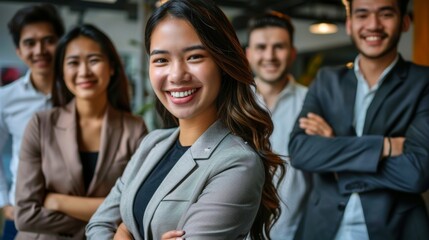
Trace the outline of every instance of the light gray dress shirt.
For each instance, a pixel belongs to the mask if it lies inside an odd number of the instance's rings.
[[[281,200],[281,208],[282,212],[278,220],[274,225],[270,233],[271,240],[286,240],[293,239],[302,215],[302,211],[305,205],[305,201],[308,195],[309,181],[309,176],[291,166],[288,154],[288,146],[290,134],[302,107],[307,91],[306,87],[297,83],[292,75],[288,75],[289,82],[283,90],[281,91],[273,108],[269,109],[274,126],[274,130],[270,138],[271,145],[275,153],[280,154],[285,162],[287,172],[283,180],[279,185],[278,190]],[[266,108],[267,108],[262,96],[256,93],[259,103]]]
[[[383,82],[386,76],[392,69],[399,59],[399,55],[395,59],[382,73],[374,86],[370,87],[360,71],[359,64],[359,56],[357,56],[354,63],[354,70],[357,80],[357,89],[354,110],[354,123],[353,121],[357,136],[362,136],[365,123],[366,113],[379,87]],[[352,193],[346,206],[343,218],[336,236],[335,240],[362,240],[369,239],[367,228],[365,224],[365,220],[361,203],[360,198],[358,193]]]
[[[28,71],[24,76],[10,84],[0,88],[0,150],[1,152],[9,137],[12,139],[12,156],[10,164],[10,170],[12,178],[12,183],[10,189],[9,188],[6,180],[5,171],[3,168],[3,164],[0,164],[0,207],[10,204],[14,206],[16,177],[18,165],[20,146],[24,131],[29,120],[35,112],[51,108],[51,95],[46,95],[36,90],[31,82],[30,77],[31,73]]]

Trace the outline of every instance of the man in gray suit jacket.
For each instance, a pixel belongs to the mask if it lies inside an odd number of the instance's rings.
[[[397,51],[397,45],[402,31],[406,31],[411,21],[406,13],[407,0],[344,0],[348,13],[346,29],[360,53],[352,64],[320,70],[307,95],[300,117],[292,133],[289,148],[293,165],[297,168],[313,172],[313,187],[303,220],[298,231],[297,239],[429,239],[429,221],[420,193],[424,192],[429,186],[429,68],[419,66],[403,60]]]

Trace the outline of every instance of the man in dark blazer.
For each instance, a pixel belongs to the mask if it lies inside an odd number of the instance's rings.
[[[302,110],[292,133],[289,148],[293,167],[313,173],[313,187],[303,220],[297,234],[298,239],[429,239],[429,221],[421,195],[429,186],[429,68],[416,65],[403,60],[396,50],[401,33],[408,30],[410,20],[406,13],[407,0],[343,0],[347,10],[346,28],[359,52],[354,64],[338,67],[325,68],[320,70],[308,93]]]

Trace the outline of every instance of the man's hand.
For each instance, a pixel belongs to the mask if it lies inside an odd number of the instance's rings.
[[[390,156],[398,156],[402,154],[403,152],[403,150],[405,139],[404,137],[393,137],[395,138],[390,137],[390,144],[388,137],[385,137],[384,139],[383,152],[383,157],[389,157],[389,150],[390,152]]]
[[[133,238],[131,234],[128,230],[124,223],[121,223],[118,228],[114,236],[113,240],[133,240]]]
[[[303,117],[299,119],[299,126],[304,130],[306,134],[311,135],[318,135],[324,137],[334,137],[333,129],[327,123],[323,118],[316,114],[312,113],[307,113],[307,117]]]
[[[3,214],[4,218],[10,220],[14,220],[14,207],[10,205],[6,205],[2,208]]]
[[[299,126],[304,130],[307,135],[316,135],[324,137],[334,137],[333,129],[330,126],[323,118],[316,114],[309,112],[307,115],[307,117],[303,117],[299,119]],[[337,181],[339,180],[338,174],[334,171],[334,176]]]
[[[185,240],[185,239],[181,237],[185,234],[185,231],[181,230],[171,230],[173,231],[169,231],[163,234],[161,240]]]

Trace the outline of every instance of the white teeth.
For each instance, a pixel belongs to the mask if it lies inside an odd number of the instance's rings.
[[[192,94],[197,90],[195,89],[190,89],[192,90],[188,90],[183,92],[170,92],[171,96],[173,96],[175,98],[181,98],[186,97]]]
[[[369,36],[365,38],[367,39],[365,40],[372,41],[376,41],[381,39],[381,37],[375,36]]]

